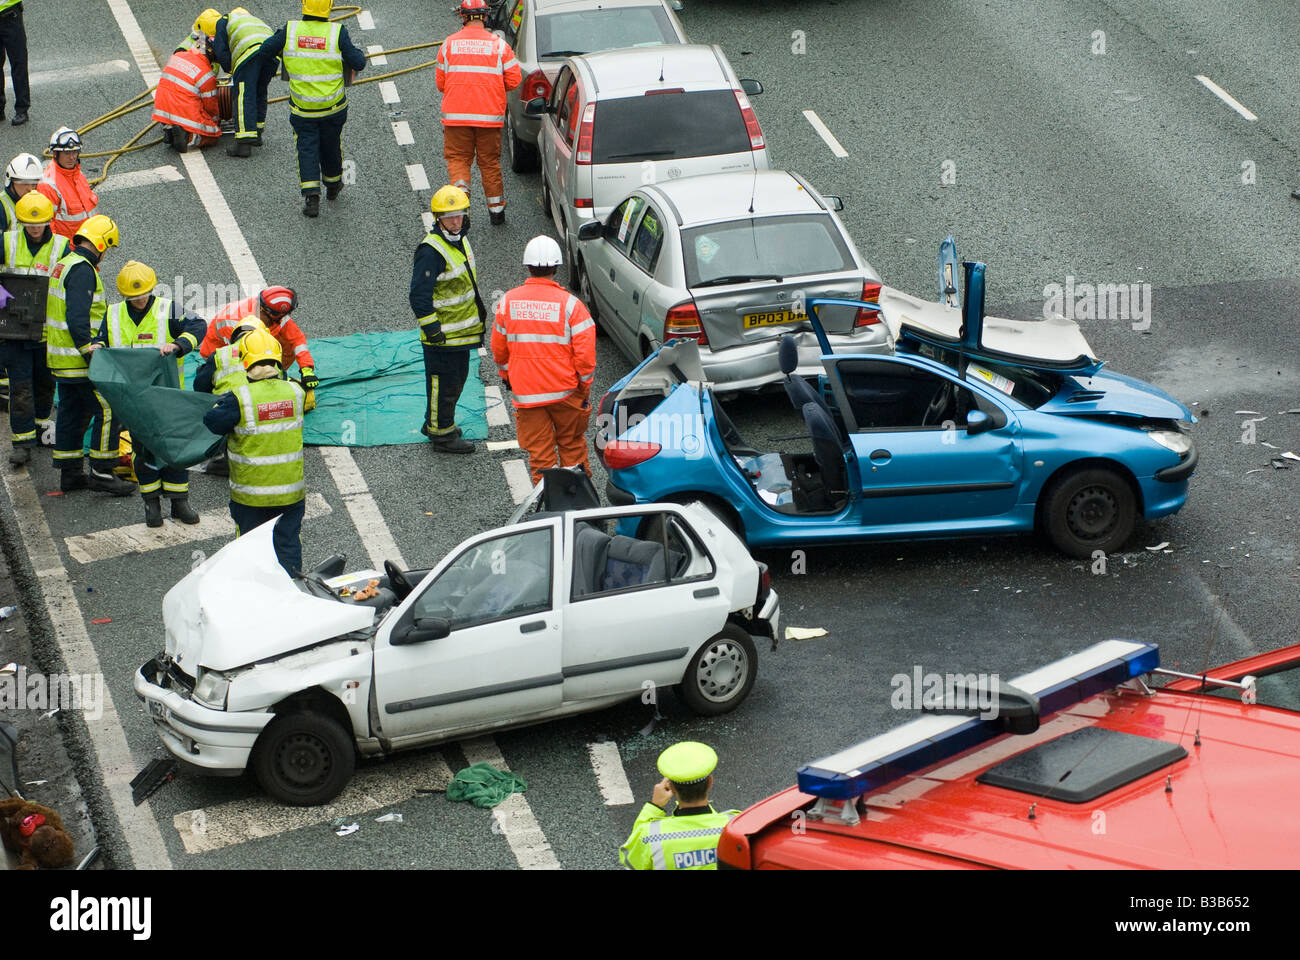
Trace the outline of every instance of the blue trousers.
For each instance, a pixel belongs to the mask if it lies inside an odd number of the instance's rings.
[[[6,370],[10,381],[9,415],[13,446],[35,446],[37,442],[36,421],[49,419],[53,399],[54,382],[47,365],[45,344],[39,341],[0,340],[0,370]]]
[[[291,575],[299,573],[302,567],[302,551],[300,537],[301,528],[305,513],[305,499],[294,504],[274,507],[254,507],[230,501],[230,514],[235,523],[237,536],[278,517],[282,518],[277,525],[273,534],[273,543],[277,559],[282,567]]]
[[[278,61],[276,57],[264,57],[260,50],[246,58],[232,73],[234,111],[237,129],[236,139],[252,139],[260,134],[265,124],[268,106],[268,87],[276,72]]]
[[[14,89],[15,111],[25,113],[30,105],[27,44],[21,7],[0,15],[0,112],[5,108],[5,98],[3,68],[6,55],[9,60]]]
[[[456,428],[455,417],[456,406],[467,381],[469,365],[469,348],[446,348],[422,345],[425,371],[426,398],[427,397],[425,422],[422,432],[431,437],[446,436],[454,433]]]
[[[55,426],[54,466],[61,470],[81,470],[85,449],[85,435],[88,426],[93,426],[91,457],[93,469],[102,474],[110,474],[118,459],[120,423],[115,420],[107,404],[86,378],[58,378],[58,409]]]
[[[149,450],[135,443],[133,437],[132,442],[132,464],[139,486],[140,493],[147,499],[165,496],[170,499],[184,499],[188,497],[188,470],[156,464]]]
[[[341,182],[343,172],[343,158],[341,144],[341,133],[347,117],[347,108],[324,118],[305,118],[291,112],[290,121],[294,132],[297,151],[301,193],[305,195],[321,193],[321,181],[328,184]]]

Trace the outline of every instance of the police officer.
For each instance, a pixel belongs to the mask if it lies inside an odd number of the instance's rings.
[[[420,431],[431,439],[434,450],[458,454],[473,453],[475,445],[461,436],[462,432],[455,422],[456,404],[468,378],[470,350],[482,345],[486,309],[478,290],[474,254],[467,238],[469,198],[466,192],[450,184],[438,190],[431,200],[431,210],[437,219],[433,229],[416,249],[409,299],[420,329],[426,375],[427,415]]]
[[[206,323],[194,313],[181,310],[171,299],[152,296],[158,282],[154,270],[145,264],[132,260],[127,262],[117,276],[117,289],[127,300],[109,306],[98,341],[112,348],[157,349],[161,355],[175,357],[180,383],[183,387],[183,357],[197,346],[206,329]],[[133,438],[132,448],[132,464],[144,502],[146,525],[154,528],[163,526],[161,499],[164,495],[171,500],[171,518],[187,524],[197,524],[201,519],[188,502],[188,472],[184,469],[154,463],[152,453]]]
[[[270,520],[278,520],[272,539],[278,562],[291,575],[299,573],[302,563],[300,532],[305,510],[305,485],[303,463],[303,425],[305,393],[295,381],[283,379],[280,343],[266,330],[254,330],[238,340],[240,355],[249,382],[226,393],[204,416],[204,424],[213,434],[228,435],[230,511],[238,536]]]
[[[660,753],[657,766],[664,779],[655,785],[651,802],[644,805],[633,826],[631,834],[620,850],[620,863],[626,867],[643,870],[717,869],[717,842],[725,826],[740,810],[714,811],[708,800],[713,783],[712,773],[718,762],[716,751],[702,743],[685,740]],[[671,815],[667,812],[668,803],[675,798],[677,806]]]
[[[216,62],[231,75],[235,102],[236,140],[226,151],[229,156],[246,158],[251,156],[251,146],[261,146],[268,104],[268,88],[277,68],[277,58],[273,55],[263,55],[263,43],[273,34],[269,26],[242,7],[238,7],[216,22],[213,35],[213,49]]]
[[[321,181],[325,184],[327,200],[334,201],[342,189],[343,162],[341,133],[347,118],[347,103],[344,80],[344,66],[353,71],[362,71],[367,61],[365,53],[354,45],[344,24],[329,21],[333,0],[302,0],[303,19],[290,21],[263,43],[262,57],[274,57],[282,52],[290,89],[290,122],[295,134],[304,216],[319,216]]]

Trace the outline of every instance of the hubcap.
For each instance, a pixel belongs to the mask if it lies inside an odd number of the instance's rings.
[[[697,660],[696,679],[699,691],[709,701],[719,703],[729,700],[745,683],[748,673],[747,655],[740,646],[730,641],[720,641],[710,646]]]
[[[328,746],[320,739],[310,734],[298,733],[285,738],[281,743],[277,752],[276,767],[283,779],[293,787],[303,789],[315,787],[326,780],[332,767],[332,757]]]
[[[1115,530],[1119,513],[1117,499],[1111,490],[1102,486],[1090,486],[1079,491],[1071,500],[1067,509],[1067,524],[1072,534],[1084,541],[1096,541],[1104,539]]]

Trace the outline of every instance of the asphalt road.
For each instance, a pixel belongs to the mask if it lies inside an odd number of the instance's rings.
[[[639,703],[494,737],[507,763],[530,783],[525,797],[561,867],[609,867],[653,781],[656,754],[677,739],[706,739],[721,755],[715,803],[740,808],[792,783],[796,766],[910,719],[889,709],[890,677],[913,669],[1014,675],[1108,636],[1159,641],[1167,663],[1195,669],[1295,640],[1300,469],[1273,470],[1269,457],[1300,447],[1298,372],[1291,318],[1300,288],[1293,276],[1300,80],[1284,69],[1300,15],[1289,3],[1256,3],[1230,19],[1209,2],[944,2],[688,0],[683,20],[693,39],[720,43],[740,74],[766,83],[755,105],[777,165],[804,173],[822,192],[843,195],[845,224],[886,283],[922,295],[933,292],[936,244],[952,232],[963,255],[987,263],[990,313],[1040,317],[1048,283],[1150,283],[1151,329],[1138,333],[1127,320],[1081,320],[1092,346],[1118,370],[1155,382],[1207,414],[1195,429],[1202,461],[1181,514],[1142,530],[1100,575],[1031,539],[876,545],[806,551],[806,573],[793,574],[791,557],[770,554],[785,624],[826,628],[827,637],[761,650],[759,683],[740,710],[720,720],[696,720],[669,697],[651,729],[652,710]],[[245,162],[209,150],[204,157],[266,281],[295,286],[309,337],[409,328],[408,271],[430,191],[412,191],[404,166],[422,162],[434,189],[442,182],[441,139],[431,70],[395,78],[400,103],[385,105],[375,84],[353,88],[344,148],[356,178],[316,222],[301,217],[286,106],[272,105],[266,146]],[[516,867],[516,850],[488,813],[413,790],[440,786],[441,760],[453,772],[468,761],[456,744],[364,767],[404,801],[335,812],[362,828],[340,839],[324,820],[293,820],[276,810],[249,779],[178,778],[147,804],[175,867]],[[132,761],[140,766],[163,751],[129,688],[132,671],[162,646],[160,598],[215,540],[82,564],[68,554],[64,538],[140,522],[138,498],[37,497],[117,707]],[[353,450],[353,458],[406,563],[426,567],[467,536],[505,521],[513,506],[500,464],[518,452],[442,458],[419,445]],[[79,126],[145,89],[132,55],[107,5],[54,0],[26,12],[33,70],[52,74],[35,88],[30,126],[0,129],[10,151],[35,150],[58,124]],[[233,284],[239,276],[189,178],[103,194],[102,208],[120,222],[123,244],[105,264],[110,278],[129,256],[187,283]],[[523,243],[550,226],[540,206],[540,179],[506,173],[509,224],[489,228],[476,183],[473,237],[486,289],[505,289],[520,281]],[[308,454],[308,483],[332,509],[303,530],[308,560],[339,551],[367,566],[364,542],[321,455]],[[456,27],[450,13],[384,0],[369,6],[375,29],[349,28],[359,43],[390,48],[438,39]],[[587,745],[614,739],[638,803],[607,806],[599,792]],[[751,444],[790,431],[784,397],[763,395],[730,405]],[[132,862],[133,831],[121,827],[90,763],[82,773],[99,832],[119,866]],[[189,26],[171,2],[129,3],[160,63]],[[246,839],[189,853],[183,832],[194,824],[268,823]],[[88,152],[120,144],[146,121],[140,113],[87,135]],[[201,511],[225,510],[225,481],[194,474],[192,500]],[[121,159],[113,174],[179,163],[159,146]],[[601,338],[597,392],[625,373],[628,364]],[[1195,79],[1204,74],[1260,117],[1248,122]],[[803,117],[814,109],[850,155],[837,158]],[[121,60],[129,69],[74,81],[57,71]],[[30,471],[38,495],[58,487],[44,459]],[[394,55],[383,71],[432,59],[432,50]],[[1258,411],[1257,441],[1245,445],[1240,410]],[[284,2],[251,8],[278,22],[298,7]],[[415,145],[397,146],[391,124],[405,120]],[[390,809],[403,813],[404,824],[373,822]],[[1167,540],[1173,553],[1144,550]]]

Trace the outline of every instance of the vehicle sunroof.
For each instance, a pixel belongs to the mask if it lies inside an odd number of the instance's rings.
[[[1186,750],[1177,744],[1095,727],[1088,727],[1064,735],[1003,761],[977,777],[977,782],[1006,788],[1037,796],[1045,796],[1071,803],[1085,803],[1187,756]]]

